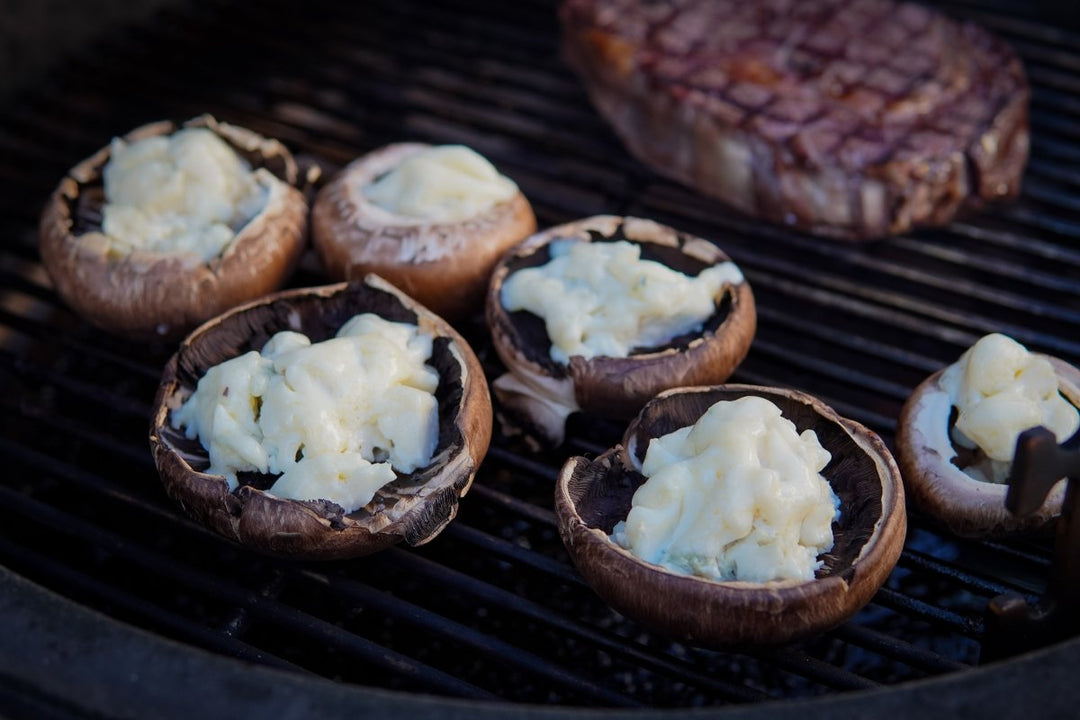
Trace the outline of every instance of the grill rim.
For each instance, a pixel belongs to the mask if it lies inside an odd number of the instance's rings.
[[[325,678],[293,673],[220,655],[150,633],[69,600],[0,566],[0,609],[9,632],[7,643],[21,653],[0,653],[0,697],[25,709],[71,711],[71,717],[186,719],[206,710],[202,702],[213,697],[214,712],[227,717],[355,719],[357,712],[376,711],[379,717],[394,719],[515,717],[524,718],[638,718],[671,714],[671,709],[616,709],[569,706],[556,707],[456,699],[334,682]],[[854,691],[801,700],[778,700],[710,708],[680,708],[678,713],[725,720],[809,720],[917,710],[926,720],[954,720],[961,710],[979,708],[982,718],[1012,718],[1036,708],[1043,717],[1074,717],[1080,693],[1069,689],[1070,669],[1080,662],[1080,637],[983,667],[862,691]]]

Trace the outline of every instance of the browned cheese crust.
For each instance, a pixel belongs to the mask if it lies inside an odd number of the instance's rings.
[[[39,227],[40,250],[45,267],[62,299],[89,322],[110,332],[132,337],[177,339],[198,324],[230,308],[278,289],[291,277],[306,244],[308,203],[297,188],[297,166],[288,150],[277,141],[265,139],[248,130],[202,116],[185,123],[185,127],[206,127],[217,134],[255,168],[264,167],[285,183],[270,194],[265,209],[242,228],[226,251],[206,264],[176,255],[138,252],[120,258],[109,251],[106,238],[100,233],[100,215],[104,200],[102,172],[111,154],[107,146],[79,164],[62,180],[46,206]],[[127,142],[175,132],[177,127],[167,121],[140,127],[122,138]]]
[[[492,412],[486,380],[472,349],[447,323],[377,277],[370,276],[362,282],[286,291],[236,309],[207,323],[188,336],[167,365],[156,397],[150,432],[151,449],[167,494],[194,518],[223,535],[265,554],[306,559],[337,559],[369,554],[401,541],[417,546],[431,540],[456,516],[459,500],[468,490],[491,442]],[[287,329],[304,333],[317,342],[332,336],[351,316],[369,311],[391,321],[414,323],[435,338],[431,363],[438,371],[439,441],[431,463],[382,487],[368,505],[347,515],[339,505],[323,500],[310,502],[279,498],[265,491],[274,479],[267,475],[250,478],[232,493],[223,477],[204,473],[210,462],[201,444],[171,426],[169,415],[189,397],[208,368],[250,350],[259,350],[274,333]]]
[[[626,240],[642,246],[642,258],[658,261],[676,270],[692,275],[731,259],[715,245],[703,239],[644,219],[615,216],[597,216],[554,227],[532,236],[508,252],[493,272],[486,307],[486,317],[497,353],[514,378],[547,396],[542,404],[515,392],[503,392],[503,378],[495,384],[496,397],[519,415],[532,416],[534,430],[547,445],[561,442],[565,417],[542,417],[551,406],[546,400],[559,399],[569,412],[578,409],[612,418],[630,419],[655,394],[673,387],[721,383],[728,378],[746,356],[756,330],[756,312],[752,291],[745,280],[734,285],[725,284],[716,298],[717,311],[700,333],[679,337],[662,347],[641,349],[627,357],[571,357],[568,366],[555,363],[549,356],[550,341],[540,319],[528,313],[508,313],[500,300],[503,283],[513,271],[545,263],[549,258],[548,245],[555,239],[571,239],[583,242]]]
[[[312,215],[313,244],[329,275],[336,280],[357,279],[370,272],[382,276],[441,316],[456,321],[481,308],[491,272],[500,256],[510,247],[536,230],[536,221],[531,206],[521,192],[474,217],[458,222],[438,223],[391,214],[365,198],[362,189],[396,167],[404,159],[431,146],[418,143],[398,143],[376,150],[351,163],[321,190],[315,200]]]
[[[1017,517],[1004,506],[1009,485],[979,481],[970,477],[952,462],[954,455],[943,456],[940,448],[952,453],[952,445],[949,439],[949,417],[951,409],[947,399],[947,390],[940,384],[944,369],[933,374],[916,387],[903,406],[899,420],[896,439],[897,460],[912,504],[955,535],[978,538],[999,537],[1034,531],[1053,521],[1061,512],[1066,486],[1064,481],[1056,485],[1040,508],[1029,516]],[[1055,357],[1039,355],[1052,363],[1059,380],[1059,390],[1071,404],[1080,408],[1080,370]]]
[[[903,487],[898,469],[883,442],[870,430],[839,415],[815,398],[791,390],[743,385],[723,385],[667,391],[648,404],[629,426],[621,444],[592,460],[571,457],[558,476],[555,501],[561,536],[576,566],[593,589],[616,610],[660,633],[695,645],[718,647],[784,643],[817,634],[843,622],[868,602],[886,579],[900,556],[907,529]],[[649,440],[694,423],[714,402],[739,398],[753,394],[775,402],[800,431],[812,429],[833,458],[823,472],[841,501],[840,518],[833,525],[834,547],[821,557],[824,564],[812,581],[719,582],[674,572],[639,559],[609,539],[614,525],[628,514],[634,492],[645,480],[639,471]]]
[[[565,0],[561,12],[565,56],[582,79],[592,101],[633,154],[655,170],[754,216],[842,239],[870,238],[948,222],[961,209],[1017,195],[1028,152],[1028,84],[1020,61],[1010,47],[975,25],[958,23],[920,5],[879,0],[760,0],[690,0],[674,3],[646,3],[639,0]]]

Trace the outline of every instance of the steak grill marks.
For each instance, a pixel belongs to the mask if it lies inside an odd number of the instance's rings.
[[[548,3],[432,5],[399,0],[345,7],[319,0],[303,4],[273,0],[254,16],[247,6],[213,2],[168,15],[139,33],[119,37],[33,94],[7,105],[0,119],[0,387],[0,451],[6,465],[0,488],[0,564],[94,611],[222,655],[353,684],[455,697],[552,704],[702,706],[804,698],[940,675],[961,679],[978,659],[985,602],[1008,589],[1035,595],[1045,579],[1050,547],[1038,540],[980,543],[948,538],[915,516],[907,548],[888,584],[856,619],[807,645],[715,654],[670,643],[613,614],[587,589],[564,555],[551,514],[552,483],[562,455],[535,456],[499,437],[455,521],[436,542],[416,550],[397,549],[356,562],[309,565],[267,560],[217,538],[179,515],[161,490],[144,439],[154,390],[171,347],[136,346],[93,332],[64,307],[44,280],[36,250],[37,212],[62,173],[114,134],[159,117],[186,118],[205,111],[283,140],[293,151],[338,165],[377,145],[401,139],[470,143],[522,185],[545,227],[597,212],[644,215],[717,241],[741,266],[754,286],[760,318],[758,338],[734,380],[799,387],[889,438],[905,392],[984,332],[1000,328],[1034,348],[1080,362],[1080,211],[1072,197],[1080,179],[1072,162],[1080,158],[1076,36],[1045,25],[1013,21],[977,5],[952,4],[958,15],[972,14],[1019,48],[1033,82],[1033,158],[1020,200],[969,220],[862,249],[835,244],[716,210],[716,203],[664,180],[630,160],[587,103],[574,76],[559,62],[554,8]],[[598,453],[623,429],[579,418],[566,453]],[[492,377],[497,370],[482,327],[465,327]],[[202,38],[201,55],[186,56],[191,37]],[[308,271],[294,285],[320,282]],[[129,87],[153,88],[137,98]]]
[[[919,5],[863,0],[741,3],[734,0],[689,0],[662,14],[655,7],[628,0],[571,0],[563,10],[568,53],[585,79],[595,102],[634,152],[656,168],[759,216],[848,237],[907,230],[911,224],[944,223],[962,203],[976,204],[1014,194],[1027,150],[1024,100],[1028,89],[1022,68],[1009,47],[973,24],[958,24]],[[730,139],[746,148],[763,169],[755,171],[749,188],[737,186],[748,181],[718,179],[684,152],[710,156],[712,144]],[[883,207],[863,197],[873,183],[880,183],[886,194]],[[831,203],[852,208],[846,214],[812,200],[814,194],[838,195]],[[838,174],[848,175],[846,192],[835,189]],[[694,137],[675,142],[674,132]],[[660,109],[636,108],[655,102]],[[705,117],[716,125],[704,130]]]

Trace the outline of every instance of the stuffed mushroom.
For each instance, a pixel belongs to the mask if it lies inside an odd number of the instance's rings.
[[[63,301],[93,324],[116,334],[141,338],[175,339],[218,313],[281,288],[294,270],[306,245],[307,202],[296,186],[299,168],[283,144],[204,115],[177,127],[168,121],[139,127],[74,167],[64,178],[45,207],[39,230],[41,258]]]
[[[433,146],[420,143],[397,143],[378,149],[352,162],[320,190],[312,211],[313,245],[331,278],[338,280],[356,279],[369,272],[379,274],[449,321],[457,321],[482,308],[489,278],[496,262],[505,251],[537,229],[532,208],[515,183],[497,171],[485,158],[463,145]]]
[[[433,538],[452,520],[489,446],[492,416],[486,381],[472,350],[448,324],[381,279],[371,275],[362,282],[282,292],[214,319],[190,334],[167,365],[156,399],[149,442],[167,494],[197,519],[223,535],[267,554],[313,559],[343,558],[371,553],[402,540],[416,546]]]
[[[1080,423],[1080,370],[1056,357],[1032,353],[1011,338],[995,333],[980,339],[954,363],[931,375],[916,387],[902,408],[897,431],[897,457],[912,504],[954,534],[970,537],[992,537],[1037,530],[1051,522],[1061,511],[1067,483],[1059,482],[1036,511],[1021,517],[1010,512],[1005,504],[1012,461],[1018,436],[1028,427],[1047,426],[1060,444],[1075,439]]]
[[[487,298],[486,315],[496,351],[508,370],[492,384],[506,432],[519,433],[539,445],[560,445],[568,416],[579,411],[617,419],[629,419],[655,394],[672,387],[720,383],[728,378],[748,352],[756,327],[756,311],[750,286],[735,263],[713,243],[642,218],[597,216],[554,227],[532,236],[508,252],[495,269]]]
[[[894,461],[879,437],[864,427],[840,416],[816,399],[796,391],[744,385],[671,389],[650,402],[630,424],[621,443],[593,460],[572,457],[559,473],[555,502],[561,536],[576,566],[595,591],[619,612],[656,631],[695,645],[715,647],[782,643],[813,635],[843,622],[871,599],[899,559],[906,532],[903,485]],[[709,417],[727,404],[739,408],[724,427],[750,429],[752,452],[727,446],[740,443],[738,432],[710,436]],[[695,493],[690,462],[672,447],[670,438],[699,445],[696,454],[709,462],[708,479]],[[806,455],[812,464],[797,478],[791,477],[792,452]],[[638,541],[631,537],[638,510],[652,524]],[[764,428],[778,425],[794,439],[777,438]]]

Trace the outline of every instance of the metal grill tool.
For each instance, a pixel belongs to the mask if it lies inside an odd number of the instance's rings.
[[[994,598],[989,604],[987,639],[984,643],[982,660],[991,660],[1033,649],[1075,634],[1080,630],[1080,619],[1075,612],[1080,605],[1080,498],[1076,484],[1080,474],[1080,450],[1060,448],[1053,433],[1042,426],[1025,431],[1018,439],[1006,501],[1007,508],[1016,515],[1027,515],[1037,510],[1053,487],[1064,478],[1067,484],[1061,515],[1056,524],[1056,541],[1050,577],[1045,594],[1038,602],[1030,602],[1020,594],[1012,592]]]

